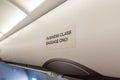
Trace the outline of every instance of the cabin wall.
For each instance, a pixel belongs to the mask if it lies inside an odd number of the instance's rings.
[[[47,60],[54,58],[64,58],[72,60],[91,68],[102,74],[111,76],[120,77],[120,62],[119,64],[120,56],[120,26],[120,1],[118,0],[69,0],[64,3],[50,12],[40,18],[26,27],[12,35],[8,38],[0,42],[0,48],[1,52],[0,53],[0,57],[5,60],[16,62],[24,63],[42,66]],[[72,34],[69,39],[72,41],[61,43],[63,44],[58,44],[46,45],[46,38],[47,36],[67,31],[68,30],[72,30]]]

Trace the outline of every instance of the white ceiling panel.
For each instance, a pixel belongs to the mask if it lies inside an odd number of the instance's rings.
[[[47,13],[61,4],[66,1],[68,0],[23,0],[25,1],[19,0],[0,0],[0,11],[1,9],[0,18],[0,33],[1,33],[5,36],[0,36],[3,38],[0,38],[0,41],[8,37],[14,33],[15,32],[21,29],[27,25],[33,22],[34,21]]]
[[[46,0],[23,0],[25,1],[17,0],[9,0],[14,3],[21,8],[30,13],[31,12],[35,9]]]
[[[33,12],[31,12],[30,16],[34,19],[36,19],[40,17],[54,9],[58,6],[65,2],[66,1],[68,0],[45,0],[42,4],[37,7]]]
[[[30,17],[35,20],[40,17],[47,13],[58,6],[59,5],[68,0],[23,0],[25,1],[17,0],[7,0],[19,8],[24,12]]]
[[[5,0],[0,0],[0,32],[4,34],[5,34],[10,30],[22,20],[27,16],[27,15],[18,8],[15,6],[11,4]]]
[[[1,34],[0,32],[0,39],[3,35],[2,32]]]

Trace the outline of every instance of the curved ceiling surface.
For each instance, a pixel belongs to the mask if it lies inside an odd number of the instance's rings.
[[[0,0],[0,13],[1,11],[0,16],[0,38],[1,36],[0,40],[2,40],[6,38],[15,32],[19,30],[29,24],[34,21],[38,18],[42,16],[50,11],[65,1],[67,0],[50,0],[52,1],[48,0],[23,0],[25,1],[17,0]]]

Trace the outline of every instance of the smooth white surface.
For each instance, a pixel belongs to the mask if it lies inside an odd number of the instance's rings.
[[[9,3],[5,0],[0,0],[0,33],[1,31],[4,35],[5,34],[10,30],[22,20],[26,17],[26,14],[19,9],[17,8],[13,5]]]
[[[8,37],[15,32],[21,29],[22,28],[23,28],[30,23],[42,16],[56,7],[61,4],[65,1],[67,0],[46,0],[43,2],[44,1],[42,0],[24,0],[26,1],[18,0],[0,0],[0,11],[1,9],[0,22],[1,22],[0,25],[0,33],[1,31],[4,35],[4,37],[0,38],[0,41],[3,40]],[[34,7],[34,10],[31,12],[25,9],[29,7],[32,6]],[[44,3],[41,3],[40,5],[40,2],[42,2]],[[28,7],[24,7],[27,6],[28,6]],[[32,9],[33,9],[33,8],[29,8]]]
[[[40,18],[38,17],[44,16],[42,15],[50,11],[58,6],[68,0],[45,0],[42,4],[37,7],[31,14],[29,14],[34,20]]]
[[[16,62],[25,63],[42,66],[47,60],[54,58],[64,58],[68,59],[73,60],[93,69],[94,70],[104,75],[114,76],[116,77],[120,77],[120,62],[119,64],[120,58],[120,0],[73,0],[69,0],[57,8],[40,18],[36,21],[23,29],[0,43],[0,47],[1,51],[0,56],[5,60]],[[55,49],[51,50],[47,50],[44,46],[45,34],[50,33],[54,30],[56,30],[56,32],[65,28],[69,28],[68,25],[76,25],[76,46],[73,48]]]
[[[41,4],[46,0],[23,0],[25,1],[17,0],[11,0],[13,1],[17,4],[23,8],[28,12],[32,12],[34,10]]]
[[[0,32],[0,39],[3,35],[2,32],[1,34]]]

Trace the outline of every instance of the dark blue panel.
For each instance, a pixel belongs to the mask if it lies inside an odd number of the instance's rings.
[[[32,70],[26,69],[25,69],[18,67],[12,66],[2,62],[0,62],[0,80],[67,80],[65,79],[59,78],[59,79],[54,77],[54,78],[50,76],[47,75],[47,74],[40,72]]]
[[[4,63],[0,63],[0,80],[28,80],[28,76],[27,75],[26,70],[25,70],[21,68],[16,67],[8,65]]]

